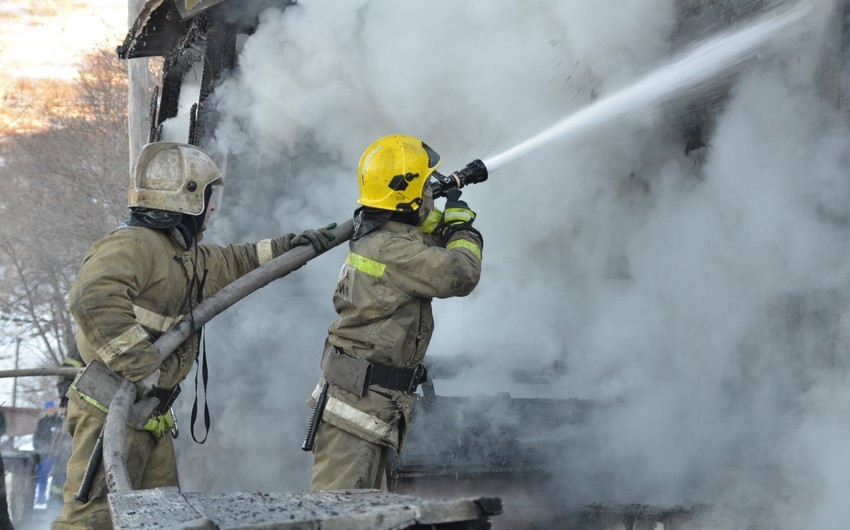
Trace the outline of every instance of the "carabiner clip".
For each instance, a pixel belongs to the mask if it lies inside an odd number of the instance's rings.
[[[177,416],[173,409],[173,407],[169,408],[171,414],[174,425],[174,426],[170,431],[171,435],[173,439],[177,439],[179,435],[179,431],[177,425],[178,421]]]

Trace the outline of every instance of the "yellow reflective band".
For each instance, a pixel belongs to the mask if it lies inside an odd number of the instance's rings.
[[[346,260],[346,264],[357,270],[369,275],[376,277],[382,277],[386,268],[385,264],[375,261],[352,252],[349,252]]]
[[[443,212],[437,209],[434,209],[428,213],[423,223],[422,228],[424,233],[428,234],[432,234],[443,219]]]
[[[469,222],[475,218],[475,214],[471,210],[458,208],[448,208],[445,212],[443,221],[447,224],[455,222]]]
[[[110,341],[95,352],[95,353],[108,364],[118,356],[124,353],[139,343],[149,339],[148,333],[137,323],[122,334]]]
[[[137,322],[143,326],[156,331],[164,332],[168,330],[182,318],[182,315],[174,316],[167,316],[149,310],[134,304],[133,307]]]
[[[272,243],[271,239],[267,239],[256,242],[256,246],[256,250],[258,259],[260,265],[267,263],[273,259]]]
[[[73,390],[79,395],[82,400],[90,404],[96,408],[104,413],[108,413],[108,407],[102,404],[92,397],[84,393],[77,388],[76,384],[81,374],[78,374],[72,383],[70,387]]]
[[[480,260],[482,259],[482,252],[480,247],[474,243],[467,240],[461,239],[457,239],[447,244],[446,249],[451,250],[455,248],[462,248],[466,249],[470,251]]]

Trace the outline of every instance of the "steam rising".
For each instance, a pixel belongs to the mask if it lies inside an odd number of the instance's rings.
[[[591,399],[605,408],[592,423],[594,453],[554,462],[564,467],[561,504],[599,501],[715,504],[774,528],[842,528],[850,513],[846,500],[850,463],[847,377],[850,301],[848,246],[850,191],[847,126],[819,79],[822,43],[812,32],[789,49],[767,49],[729,84],[728,96],[705,95],[701,103],[713,106],[713,119],[704,123],[705,146],[685,154],[686,132],[694,117],[672,102],[632,119],[611,122],[565,144],[553,143],[504,166],[486,182],[464,191],[486,240],[482,283],[469,298],[434,301],[437,326],[429,356],[467,355],[478,363],[455,380],[435,382],[439,395],[511,393],[515,396]],[[677,3],[670,0],[599,2],[302,1],[284,11],[269,9],[240,52],[240,71],[217,90],[221,119],[214,146],[228,157],[227,191],[208,236],[217,242],[257,239],[348,219],[356,205],[355,171],[362,149],[377,137],[397,132],[421,137],[441,154],[448,172],[515,145],[661,65],[685,36],[677,33]],[[205,446],[187,445],[191,390],[184,391],[180,463],[184,489],[308,490],[310,457],[299,450],[310,411],[304,403],[318,378],[321,346],[334,315],[331,298],[346,244],[241,303],[207,327],[213,431]],[[517,367],[547,374],[550,385],[517,385],[504,376]],[[808,22],[816,30],[831,12],[826,2]],[[556,360],[566,367],[562,374],[549,369]]]

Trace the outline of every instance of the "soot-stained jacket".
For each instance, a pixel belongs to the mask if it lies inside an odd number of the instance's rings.
[[[422,227],[389,221],[361,238],[350,241],[350,251],[342,268],[333,300],[339,318],[329,326],[328,342],[352,357],[395,367],[412,368],[423,362],[434,328],[431,304],[433,299],[468,295],[478,283],[481,271],[482,241],[473,231],[457,231],[443,247],[439,245],[436,238],[423,232]],[[408,423],[414,397],[405,392],[384,389],[373,385],[363,398],[332,385],[322,419],[364,439],[399,449],[404,437],[399,431],[400,419]]]
[[[79,275],[69,294],[71,311],[78,325],[77,344],[86,365],[97,357],[114,371],[132,381],[140,380],[160,367],[159,387],[174,387],[188,375],[197,354],[197,339],[194,335],[160,365],[153,342],[198,303],[197,284],[203,279],[203,297],[209,296],[238,278],[290,249],[292,234],[256,242],[223,246],[203,244],[187,249],[183,238],[176,229],[164,230],[141,227],[126,227],[117,229],[94,244],[84,259]]]

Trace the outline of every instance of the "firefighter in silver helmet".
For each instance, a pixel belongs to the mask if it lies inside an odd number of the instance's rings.
[[[153,342],[203,299],[254,269],[296,246],[311,244],[319,251],[326,250],[334,236],[327,229],[309,230],[297,236],[291,234],[252,243],[226,245],[199,244],[210,215],[215,209],[212,190],[225,184],[220,171],[209,155],[194,145],[161,142],[144,145],[136,161],[129,193],[130,216],[119,228],[94,243],[85,258],[69,295],[71,311],[78,326],[77,345],[84,363],[98,362],[138,385],[142,394],[160,396],[160,404],[146,421],[127,429],[126,453],[128,473],[135,490],[179,485],[170,430],[175,426],[169,407],[196,358],[199,340],[196,333],[160,365]],[[112,529],[106,498],[107,489],[102,468],[96,473],[87,503],[75,499],[103,424],[110,401],[93,397],[91,390],[78,388],[76,380],[68,391],[67,427],[72,436],[72,453],[68,461],[63,507],[52,529]]]
[[[440,164],[440,156],[419,139],[403,135],[392,135],[375,140],[362,154],[358,172],[361,208],[355,212],[354,231],[333,299],[338,318],[330,326],[322,358],[322,377],[308,404],[325,403],[313,444],[312,489],[380,488],[389,451],[400,451],[411,416],[414,391],[427,377],[422,363],[434,328],[431,299],[465,296],[475,288],[480,278],[483,242],[480,232],[472,226],[476,214],[457,195],[446,202],[445,212],[436,211],[428,180]]]

